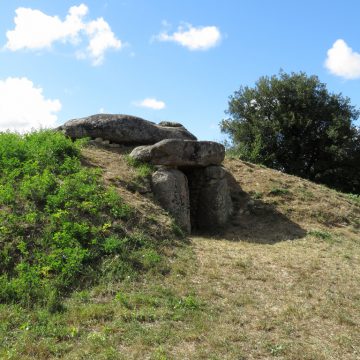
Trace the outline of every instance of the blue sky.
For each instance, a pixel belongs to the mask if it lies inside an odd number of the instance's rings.
[[[341,1],[229,0],[169,0],[47,1],[43,0],[11,1],[0,0],[0,131],[9,128],[22,131],[39,125],[51,127],[71,119],[101,112],[131,114],[156,122],[165,120],[180,122],[201,139],[222,140],[218,124],[225,115],[228,97],[242,85],[253,85],[260,76],[277,74],[280,68],[287,72],[305,71],[309,75],[316,74],[329,90],[350,97],[354,105],[360,108],[360,42],[358,21],[360,6],[358,1]]]

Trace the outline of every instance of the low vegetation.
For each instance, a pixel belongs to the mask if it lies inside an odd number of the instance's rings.
[[[159,243],[155,244],[150,237],[132,224],[137,219],[134,209],[123,201],[114,188],[105,187],[99,169],[81,166],[80,153],[83,142],[73,142],[62,134],[45,131],[22,136],[8,133],[0,135],[0,225],[0,302],[13,303],[29,306],[39,303],[55,310],[60,307],[62,297],[75,288],[96,283],[100,277],[108,277],[120,279],[161,262],[161,257],[158,253]]]
[[[125,159],[129,149],[108,149],[99,145],[90,146],[77,142],[73,143],[59,134],[41,132],[24,136],[5,134],[0,135],[1,186],[0,261],[2,282],[0,289],[0,359],[146,359],[159,360],[182,359],[318,359],[322,360],[355,359],[360,357],[360,293],[358,287],[360,280],[360,203],[357,195],[344,194],[296,177],[236,159],[225,159],[225,165],[239,211],[227,228],[216,236],[193,236],[189,240],[176,241],[174,232],[181,236],[181,231],[143,188],[132,186],[133,181],[139,178],[139,172]],[[72,255],[65,259],[57,254]]]
[[[145,178],[149,176],[155,171],[154,166],[151,165],[147,163],[141,162],[133,158],[128,155],[126,155],[125,158],[126,161],[129,166],[131,166],[136,169],[137,177],[140,178]]]

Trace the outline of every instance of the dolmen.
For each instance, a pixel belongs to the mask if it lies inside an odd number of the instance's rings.
[[[99,114],[83,118],[70,120],[58,128],[71,138],[89,137],[94,139],[101,138],[107,143],[111,143],[137,146],[130,152],[130,157],[138,161],[154,165],[156,170],[151,177],[151,188],[154,196],[163,208],[169,213],[184,232],[201,231],[211,232],[216,231],[226,225],[232,213],[232,205],[226,171],[221,165],[225,156],[225,150],[222,144],[210,141],[199,141],[180,123],[164,122],[158,124],[136,117],[127,115]]]

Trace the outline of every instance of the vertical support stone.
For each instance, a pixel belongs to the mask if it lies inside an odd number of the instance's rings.
[[[176,169],[172,169],[162,168],[153,173],[152,178],[152,190],[156,198],[164,209],[168,211],[172,215],[179,226],[187,233],[191,233],[190,208],[188,181],[184,173]]]
[[[232,212],[232,204],[229,187],[227,182],[225,170],[220,166],[209,166],[203,169],[204,184],[200,192],[198,210],[198,223],[200,229],[205,229],[214,230],[225,226]]]

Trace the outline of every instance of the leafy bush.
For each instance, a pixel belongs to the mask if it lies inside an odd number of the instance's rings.
[[[36,303],[47,304],[51,310],[59,309],[59,299],[74,288],[86,283],[94,282],[99,276],[98,268],[106,269],[103,265],[110,257],[117,258],[117,265],[124,270],[117,275],[124,276],[126,272],[145,267],[158,260],[156,251],[145,253],[152,255],[144,262],[139,261],[134,254],[154,247],[145,235],[130,234],[124,230],[124,222],[131,219],[133,212],[130,206],[124,203],[115,190],[106,188],[102,182],[99,171],[81,166],[80,150],[85,141],[73,142],[60,133],[49,131],[39,131],[22,136],[11,133],[0,133],[0,302],[17,302],[27,306]]]
[[[315,76],[307,76],[304,72],[287,74],[281,71],[278,76],[262,77],[257,81],[254,87],[243,86],[230,97],[227,113],[229,117],[221,122],[221,129],[230,136],[233,146],[228,152],[233,158],[236,154],[244,160],[266,165],[268,167],[315,181],[346,192],[360,193],[359,173],[360,169],[360,129],[355,122],[360,117],[360,111],[351,104],[349,98],[329,92],[325,85]]]

